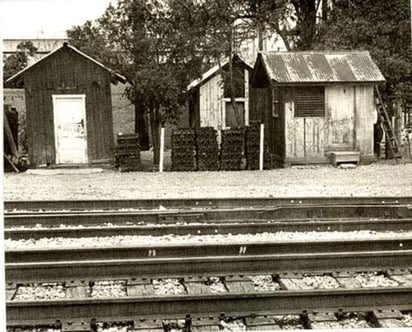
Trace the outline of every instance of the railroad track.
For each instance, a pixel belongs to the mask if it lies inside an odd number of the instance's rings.
[[[108,321],[112,319],[126,321],[132,320],[135,326],[153,316],[154,312],[163,318],[202,317],[207,313],[208,317],[217,317],[222,314],[233,316],[247,317],[289,314],[300,315],[304,312],[357,311],[369,311],[371,307],[387,311],[400,310],[408,312],[412,310],[411,302],[412,290],[412,276],[409,270],[387,272],[395,280],[407,280],[410,284],[393,286],[368,288],[356,287],[354,281],[359,279],[352,274],[344,272],[327,275],[323,274],[320,278],[332,278],[341,285],[333,289],[317,287],[303,289],[299,288],[305,278],[298,274],[283,274],[279,277],[271,276],[279,286],[274,290],[256,291],[249,277],[242,275],[224,275],[220,280],[224,279],[226,291],[218,293],[206,291],[208,277],[188,276],[179,279],[185,293],[177,295],[169,295],[161,290],[156,293],[152,280],[145,278],[131,278],[125,281],[127,288],[121,296],[115,297],[93,298],[87,297],[95,282],[79,281],[65,282],[69,296],[64,299],[54,300],[26,301],[12,300],[7,302],[8,325],[21,325],[39,322],[50,324],[58,319],[65,330],[79,331],[78,327],[94,320]],[[9,297],[13,291],[8,290]]]
[[[395,237],[372,239],[357,239],[281,241],[261,241],[245,240],[220,243],[156,243],[78,248],[71,247],[11,249],[6,250],[7,309],[8,325],[57,324],[66,331],[95,330],[95,321],[129,321],[145,330],[155,329],[167,330],[162,319],[182,319],[190,331],[194,321],[202,325],[212,313],[213,326],[219,326],[221,312],[231,316],[239,316],[251,326],[266,325],[274,322],[273,314],[293,314],[310,326],[312,312],[364,311],[377,322],[376,313],[380,310],[395,313],[392,318],[404,311],[412,311],[412,279],[408,282],[412,266],[412,238],[409,234],[412,220],[411,198],[364,198],[299,199],[217,200],[94,201],[86,202],[5,202],[5,234],[8,239],[40,239],[50,237],[77,238],[114,235],[133,236],[176,234],[243,234],[284,231],[352,231],[356,230],[393,231],[402,229],[405,233]],[[244,291],[251,288],[247,274],[263,273],[278,281],[306,273],[328,275],[338,280],[355,271],[367,272],[379,271],[389,278],[406,281],[394,287],[319,289],[293,289],[284,285],[275,291],[267,292]],[[39,301],[21,301],[14,299],[18,288],[32,282],[57,282],[67,287],[69,295],[66,299]],[[98,299],[80,295],[97,280],[109,280],[120,279],[125,282],[127,296]],[[178,296],[161,296],[149,291],[145,293],[142,289],[151,289],[151,281],[157,278],[164,279],[173,277],[183,282],[186,293]],[[225,283],[227,294],[205,294],[197,292],[208,277],[218,275]]]
[[[270,198],[204,198],[182,199],[145,199],[123,200],[73,200],[27,201],[4,201],[4,207],[5,211],[21,210],[32,211],[46,210],[50,211],[57,210],[87,211],[94,210],[137,209],[157,209],[161,206],[170,209],[213,208],[263,207],[283,206],[315,205],[323,206],[330,205],[412,205],[412,197],[407,196],[403,197],[383,197],[318,197]]]

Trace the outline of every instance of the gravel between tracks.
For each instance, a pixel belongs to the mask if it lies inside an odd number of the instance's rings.
[[[61,332],[61,329],[57,329],[50,327],[44,327],[38,326],[36,327],[9,327],[7,328],[7,332]]]
[[[389,231],[387,232],[365,231],[351,231],[347,232],[285,232],[250,234],[238,234],[194,235],[182,235],[144,236],[134,235],[98,237],[68,238],[59,237],[53,238],[27,239],[11,240],[13,239],[5,239],[5,246],[6,250],[17,250],[65,248],[87,248],[110,247],[122,247],[148,245],[174,245],[178,244],[182,245],[201,244],[220,244],[225,243],[236,244],[274,242],[309,241],[332,241],[351,240],[408,239],[412,237],[412,231],[398,232]]]
[[[96,298],[124,297],[127,296],[126,287],[126,281],[122,280],[105,280],[103,281],[95,281],[92,287],[91,292],[91,297]]]
[[[45,300],[62,299],[66,297],[66,290],[63,284],[57,283],[44,283],[40,284],[34,283],[35,284],[23,285],[18,286],[16,293],[13,300],[20,301]]]
[[[19,174],[9,173],[4,174],[4,200],[13,200],[105,199],[168,198],[177,198],[268,197],[352,196],[412,196],[412,164],[396,164],[373,164],[366,166],[360,166],[354,169],[341,169],[330,166],[312,166],[270,170],[261,172],[257,171],[219,172],[173,172],[157,173],[143,172],[121,173],[107,169],[101,173],[79,174],[40,175],[23,173]]]

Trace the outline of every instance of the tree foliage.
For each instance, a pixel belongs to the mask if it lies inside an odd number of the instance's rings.
[[[344,50],[368,50],[387,80],[384,88],[384,94],[387,100],[398,97],[412,99],[412,67],[410,5],[408,0],[377,1],[371,0],[336,0],[329,20],[320,27],[321,37],[313,46],[319,49]]]
[[[185,94],[187,85],[190,79],[199,74],[201,59],[198,54],[198,46],[201,40],[193,37],[201,33],[197,12],[193,8],[196,4],[191,1],[171,1],[167,4],[162,1],[154,0],[147,1],[141,0],[120,0],[116,7],[110,6],[101,18],[94,22],[86,22],[84,26],[72,28],[68,33],[73,44],[126,76],[131,85],[127,92],[128,97],[136,106],[136,122],[142,122],[144,113],[149,116],[152,136],[152,143],[155,153],[155,162],[157,164],[159,144],[159,134],[160,126],[166,122],[173,122],[186,100]]]
[[[9,56],[4,59],[3,76],[3,83],[9,78],[18,72],[24,69],[28,64],[30,57],[34,56],[37,49],[31,41],[23,41],[18,44],[16,53]],[[10,88],[12,86],[9,84]]]

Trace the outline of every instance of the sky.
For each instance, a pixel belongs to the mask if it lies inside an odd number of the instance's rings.
[[[65,31],[75,25],[81,25],[87,20],[93,20],[101,16],[111,1],[114,4],[116,0],[0,0],[0,32],[3,39],[24,38],[66,38]]]

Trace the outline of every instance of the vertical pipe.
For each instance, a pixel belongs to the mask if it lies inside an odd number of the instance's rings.
[[[264,147],[264,124],[261,124],[260,129],[260,150],[259,159],[259,170],[262,171],[263,169],[263,165]]]
[[[307,160],[306,145],[306,118],[303,118],[303,124],[304,128],[303,133],[303,146],[304,152],[303,150],[304,156],[304,160],[306,165],[307,164]]]
[[[160,149],[159,172],[161,173],[163,172],[164,154],[164,127],[161,127],[160,140]]]

